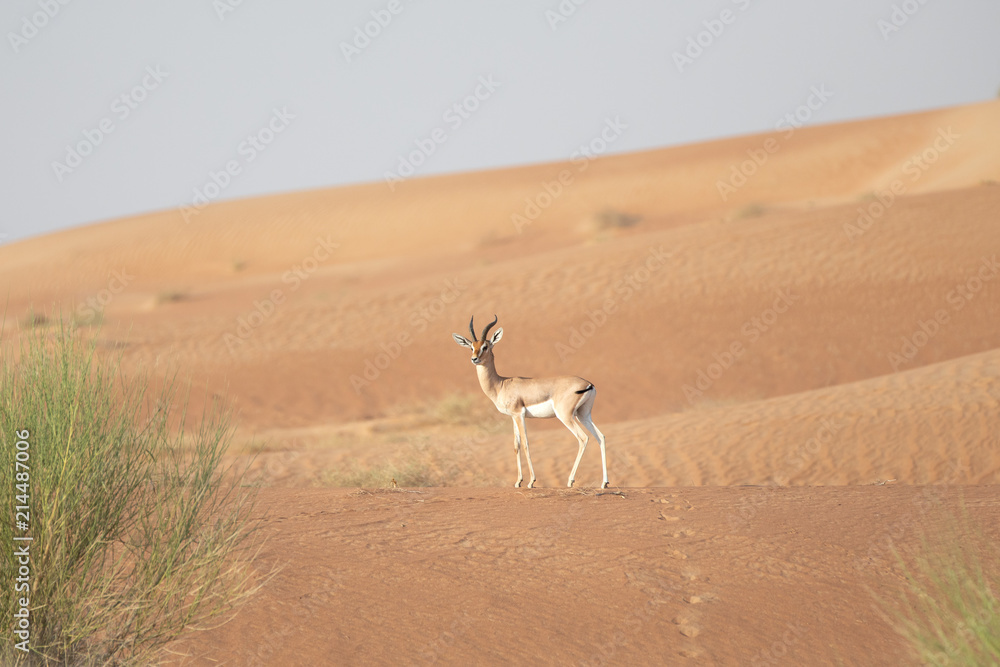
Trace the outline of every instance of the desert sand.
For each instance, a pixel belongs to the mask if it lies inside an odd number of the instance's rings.
[[[287,194],[214,204],[194,213],[171,210],[79,228],[0,246],[0,286],[7,296],[7,339],[30,318],[71,319],[109,351],[122,351],[127,367],[189,382],[193,411],[220,397],[235,409],[234,460],[251,462],[267,539],[258,569],[279,572],[222,627],[193,633],[172,647],[177,664],[917,664],[903,641],[872,603],[902,581],[885,545],[917,545],[963,502],[973,520],[995,532],[1000,511],[1000,101],[579,161]],[[598,387],[593,418],[607,437],[610,489],[601,493],[599,448],[588,447],[573,490],[563,488],[577,452],[575,439],[555,420],[529,420],[528,435],[539,488],[514,489],[513,429],[481,393],[469,356],[450,336],[487,325],[495,312],[505,333],[495,352],[501,375],[582,375]],[[411,472],[433,488],[341,489],[350,474]]]

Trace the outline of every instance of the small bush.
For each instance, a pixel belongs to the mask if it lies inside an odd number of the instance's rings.
[[[338,487],[379,488],[391,488],[393,479],[401,487],[428,487],[442,485],[443,480],[426,465],[416,461],[411,461],[400,464],[390,464],[378,465],[368,468],[355,465],[350,470],[327,473],[322,481],[326,485]]]
[[[30,329],[36,327],[44,327],[50,324],[49,320],[44,313],[37,313],[33,311],[29,311],[22,319],[21,324],[24,328]]]
[[[483,413],[492,414],[494,410],[492,405],[486,397],[482,395],[463,393],[452,393],[444,396],[428,408],[428,415],[444,425],[474,425],[482,421]]]
[[[187,293],[179,290],[169,290],[157,294],[156,301],[157,305],[176,303],[186,300],[188,297]]]
[[[413,443],[385,462],[365,467],[356,463],[347,468],[337,471],[327,471],[319,481],[324,485],[342,487],[375,488],[390,488],[394,479],[399,487],[443,487],[461,485],[494,486],[500,482],[493,474],[486,470],[479,459],[482,453],[481,448],[474,437],[441,444],[438,440]],[[480,436],[486,432],[476,432]]]
[[[80,312],[75,313],[72,317],[71,322],[72,326],[77,327],[99,327],[103,324],[104,318],[104,313],[103,309],[99,310],[90,309],[88,314]]]
[[[441,396],[412,403],[397,404],[389,410],[390,422],[376,426],[376,431],[383,432],[403,429],[408,432],[417,427],[435,426],[452,427],[462,427],[473,426],[494,421],[501,417],[491,402],[480,391],[463,393],[453,392]],[[502,419],[504,423],[509,423],[508,419]]]
[[[765,206],[759,203],[751,203],[741,209],[737,212],[737,219],[743,219],[759,217],[765,214],[767,210]]]
[[[596,221],[599,229],[604,229],[627,228],[633,226],[642,220],[642,216],[625,213],[614,209],[604,209],[595,216]]]
[[[147,399],[147,377],[123,378],[120,352],[111,360],[98,359],[95,344],[80,341],[79,331],[60,326],[55,330],[22,333],[19,350],[4,349],[0,364],[0,467],[6,474],[0,482],[0,501],[5,519],[0,525],[0,541],[4,546],[30,544],[30,588],[13,596],[18,565],[11,557],[0,559],[3,590],[0,607],[4,631],[0,660],[6,664],[150,664],[162,646],[196,623],[227,610],[236,599],[246,594],[256,526],[248,519],[254,497],[240,487],[240,475],[219,466],[231,433],[224,413],[209,415],[186,437],[182,415],[179,429],[168,429],[173,393],[169,386],[156,401]],[[29,600],[30,653],[22,653],[11,630],[23,596]],[[31,514],[26,531],[14,526],[15,505],[27,505]],[[16,471],[17,440],[28,442],[27,459]],[[31,536],[32,542],[15,542],[14,536]]]

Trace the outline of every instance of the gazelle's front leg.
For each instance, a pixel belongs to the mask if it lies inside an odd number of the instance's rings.
[[[517,462],[518,476],[514,486],[516,488],[520,487],[523,480],[523,476],[521,464],[520,451],[521,439],[517,417],[513,417],[513,423],[515,442],[514,451],[515,449],[515,455]]]
[[[514,419],[520,431],[526,459],[529,470],[530,480],[527,487],[532,489],[536,479],[531,460],[524,418],[523,409],[520,414],[516,415]],[[520,457],[518,457],[519,471],[520,478]]]

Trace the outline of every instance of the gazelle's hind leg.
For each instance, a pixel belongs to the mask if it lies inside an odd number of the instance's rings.
[[[593,422],[591,416],[591,410],[594,396],[591,395],[588,401],[584,402],[578,409],[576,413],[576,417],[585,428],[598,439],[600,446],[602,462],[603,476],[602,488],[607,488],[609,484],[606,460],[606,452],[605,439],[603,435]]]
[[[567,486],[571,488],[574,483],[577,470],[589,440],[589,436],[576,420],[572,412],[567,414],[557,410],[555,415],[570,431],[577,438],[579,446],[578,454],[568,480]]]
[[[609,484],[607,469],[605,439],[603,435],[593,422],[589,414],[585,416],[578,414],[578,418],[583,425],[589,431],[598,439],[600,446],[602,462],[603,476],[602,488],[608,488]]]
[[[517,417],[513,417],[513,424],[515,441],[514,450],[517,463],[518,475],[517,479],[514,485],[515,488],[520,487],[523,480],[520,451],[521,443],[521,438],[519,430],[518,421]]]

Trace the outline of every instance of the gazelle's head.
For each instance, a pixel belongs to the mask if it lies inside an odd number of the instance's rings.
[[[503,332],[503,328],[498,328],[488,340],[487,335],[489,331],[498,321],[496,315],[493,322],[486,326],[483,330],[479,341],[477,338],[473,323],[474,317],[470,319],[469,327],[472,337],[471,341],[458,334],[453,334],[453,337],[460,346],[466,347],[472,350],[472,355],[471,362],[476,365],[480,365],[492,358],[492,347],[501,340]]]

